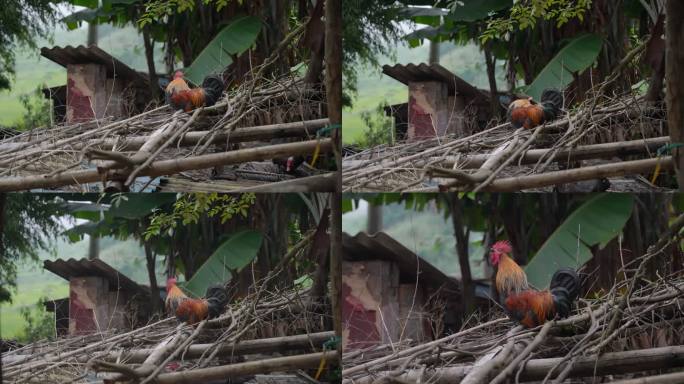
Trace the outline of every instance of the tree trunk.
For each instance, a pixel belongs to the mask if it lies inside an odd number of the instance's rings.
[[[328,233],[330,218],[330,209],[326,208],[322,216],[308,252],[310,262],[316,263],[316,270],[311,290],[311,296],[317,300],[325,295],[326,285],[330,271],[330,237]]]
[[[100,251],[99,242],[99,237],[91,234],[89,237],[89,241],[88,258],[90,260],[98,259],[99,257],[99,249]]]
[[[368,203],[368,219],[367,232],[369,235],[373,235],[381,231],[383,226],[382,221],[382,205],[378,205],[370,203]]]
[[[143,38],[145,50],[145,54],[147,63],[149,76],[150,86],[153,91],[153,96],[158,99],[161,95],[154,59],[154,43],[151,38],[148,27],[143,27]]]
[[[666,98],[669,133],[673,143],[678,144],[684,142],[684,76],[681,71],[684,66],[684,52],[681,48],[684,44],[684,26],[682,22],[684,18],[684,3],[681,1],[669,0],[666,5]],[[675,148],[673,152],[674,162],[680,191],[684,190],[684,151],[680,148]]]
[[[156,254],[154,254],[148,241],[143,242],[146,259],[146,263],[148,274],[149,281],[150,285],[150,290],[151,308],[153,313],[159,313],[161,308],[161,300],[159,296],[159,290],[156,278]]]
[[[484,51],[486,66],[487,74],[489,82],[490,92],[490,102],[491,114],[493,118],[499,117],[499,107],[497,86],[495,68],[496,60],[491,51],[490,45],[485,43],[484,47]]]
[[[98,42],[98,28],[97,24],[91,22],[88,25],[87,46],[91,46],[95,45],[96,46]]]
[[[342,11],[341,0],[326,0],[325,9],[325,18],[326,22],[325,35],[325,58],[326,76],[327,110],[331,125],[335,126],[342,123],[342,77],[341,73],[342,65]],[[332,130],[333,148],[338,169],[341,170],[342,165],[341,152],[341,128]],[[337,191],[341,191],[341,171],[339,174]]]
[[[474,287],[470,270],[468,249],[469,233],[466,229],[462,220],[463,214],[463,208],[462,203],[457,194],[450,194],[448,196],[454,233],[456,241],[456,251],[458,256],[461,273],[463,308],[462,314],[463,318],[473,312],[474,308]]]
[[[339,192],[330,193],[330,228],[331,232],[330,237],[330,295],[333,318],[333,323],[336,336],[342,338],[342,315],[341,302],[342,280],[341,262],[342,258],[342,225],[341,220],[342,214],[341,210],[342,200],[342,194]],[[338,0],[327,0],[329,3],[336,2],[335,11],[341,12],[341,7]],[[337,352],[341,357],[341,349],[342,343],[337,343]]]
[[[5,243],[4,232],[5,214],[7,199],[7,193],[0,193],[0,255],[5,255]]]
[[[439,42],[430,40],[429,45],[429,55],[428,60],[429,64],[439,64],[440,60],[440,53],[439,49],[440,45]]]

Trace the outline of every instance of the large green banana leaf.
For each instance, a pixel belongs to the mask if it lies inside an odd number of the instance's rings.
[[[184,289],[197,297],[202,297],[210,285],[220,283],[224,283],[231,280],[233,271],[239,271],[255,259],[261,245],[263,237],[260,232],[252,230],[245,230],[233,234],[222,243],[197,271],[190,280],[183,285]]]
[[[568,267],[577,269],[593,257],[589,247],[597,245],[604,246],[621,232],[624,226],[631,215],[633,207],[633,196],[628,194],[605,193],[597,195],[591,198],[574,211],[554,232],[546,241],[525,268],[528,280],[532,285],[540,289],[547,287],[554,272],[561,267]]]
[[[558,53],[542,70],[536,77],[532,83],[526,88],[525,92],[534,99],[539,100],[543,91],[548,88],[564,89],[568,85],[574,80],[574,74],[582,72],[591,66],[596,60],[601,50],[603,44],[603,40],[600,36],[592,34],[586,34],[572,40],[563,48]]]
[[[184,75],[198,86],[207,75],[213,74],[221,72],[229,65],[233,62],[233,56],[241,54],[252,46],[255,42],[262,28],[262,23],[257,17],[249,16],[244,16],[234,20],[220,31],[195,59],[190,67],[186,68]]]

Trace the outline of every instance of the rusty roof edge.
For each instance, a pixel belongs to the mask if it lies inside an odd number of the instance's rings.
[[[438,63],[429,64],[423,63],[415,64],[409,63],[405,65],[401,64],[396,64],[391,66],[386,64],[382,66],[382,73],[393,78],[398,81],[406,85],[412,80],[406,74],[414,76],[418,74],[424,77],[430,77],[437,81],[446,82],[450,89],[455,90],[462,86],[468,92],[473,93],[477,96],[488,100],[490,96],[485,91],[474,86]]]
[[[95,273],[99,276],[107,279],[111,281],[118,281],[121,287],[139,292],[145,294],[149,294],[149,288],[143,287],[100,259],[89,260],[84,258],[78,260],[73,258],[70,258],[66,260],[62,259],[53,260],[43,260],[43,268],[67,280],[80,274],[91,272]]]
[[[351,240],[366,248],[373,246],[382,246],[385,250],[397,255],[400,260],[396,261],[406,261],[412,263],[416,269],[416,260],[419,260],[420,266],[424,275],[434,277],[438,279],[440,283],[445,283],[449,285],[449,288],[461,292],[458,283],[459,279],[447,275],[420,256],[415,253],[406,247],[391,236],[384,232],[380,232],[370,235],[364,232],[360,232],[353,236],[343,232],[343,249]],[[347,245],[348,250],[354,248]]]
[[[70,64],[77,64],[75,63],[68,63],[68,58],[73,58],[77,55],[88,56],[92,56],[93,62],[96,58],[99,64],[104,65],[112,69],[112,72],[133,80],[137,80],[149,83],[149,78],[148,74],[137,71],[102,49],[95,45],[87,46],[81,45],[75,46],[68,45],[64,47],[55,46],[51,48],[43,47],[40,50],[42,56],[64,67]]]

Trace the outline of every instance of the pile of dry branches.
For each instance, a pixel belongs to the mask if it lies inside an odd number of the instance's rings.
[[[284,48],[293,43],[304,31],[304,25],[288,35],[270,57],[234,89],[229,90],[216,105],[197,109],[191,114],[173,110],[165,105],[123,120],[101,119],[83,123],[35,129],[0,141],[0,191],[11,191],[41,188],[55,188],[102,181],[109,190],[123,190],[129,187],[141,176],[155,177],[255,161],[269,160],[280,157],[330,153],[332,149],[332,139],[317,137],[317,131],[328,124],[324,94],[317,86],[306,84],[294,72],[283,78],[266,78],[264,73],[279,57]],[[196,179],[208,179],[208,174],[194,175]],[[244,143],[236,150],[235,143]],[[257,142],[266,142],[272,145],[264,145]]]
[[[684,224],[684,214],[673,223],[668,231],[645,254],[624,265],[619,274],[625,278],[614,285],[610,291],[599,297],[580,300],[577,310],[569,318],[552,321],[534,329],[525,329],[500,316],[434,341],[419,345],[399,344],[343,353],[343,371],[344,383],[428,382],[433,383],[501,383],[510,378],[516,382],[536,381],[561,383],[569,378],[610,376],[614,379],[627,380],[636,376],[644,380],[639,383],[666,383],[684,380],[684,372],[666,373],[669,369],[681,370],[684,365],[684,314],[684,275],[680,273],[650,281],[644,277],[652,262],[664,256],[672,246],[679,246],[679,232]]]
[[[324,344],[335,337],[326,325],[331,323],[329,306],[312,302],[307,290],[291,290],[276,292],[267,292],[262,288],[237,303],[229,306],[222,316],[201,322],[195,326],[179,324],[175,318],[167,318],[128,332],[105,332],[79,337],[73,337],[50,342],[38,342],[3,354],[3,381],[20,383],[44,382],[79,383],[103,379],[107,382],[124,381],[170,383],[203,382],[231,377],[240,377],[272,372],[296,372],[310,368],[318,374],[337,365],[338,353],[332,348],[325,348]]]
[[[641,97],[631,95],[617,98],[589,99],[559,119],[531,130],[514,130],[509,123],[497,125],[467,137],[458,138],[450,136],[369,149],[345,157],[343,163],[343,191],[416,191],[429,192],[449,190],[501,191],[514,191],[536,189],[572,182],[653,172],[658,164],[663,171],[672,168],[671,158],[667,155],[656,159],[656,150],[669,142],[665,126],[665,112],[660,106],[649,105]],[[596,165],[592,161],[580,162],[594,159],[611,159]]]

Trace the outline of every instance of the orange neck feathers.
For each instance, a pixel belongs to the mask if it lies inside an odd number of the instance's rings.
[[[506,254],[502,254],[499,260],[495,283],[497,291],[500,295],[508,296],[512,292],[518,293],[529,288],[526,275],[522,269],[511,257]]]

